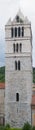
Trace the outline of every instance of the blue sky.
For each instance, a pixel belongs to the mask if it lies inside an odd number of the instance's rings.
[[[32,41],[33,49],[32,53],[33,63],[32,64],[35,68],[35,0],[0,0],[0,66],[6,65],[5,64],[5,43],[6,45],[5,40],[5,25],[9,18],[11,17],[13,19],[16,14],[17,13],[20,8],[22,12],[25,17],[26,15],[31,22],[32,30],[33,39],[32,37]]]

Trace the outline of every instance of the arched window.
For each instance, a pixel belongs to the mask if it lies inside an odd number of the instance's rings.
[[[15,53],[15,44],[13,44],[13,50]]]
[[[18,61],[18,70],[20,70],[20,61]]]
[[[15,70],[17,70],[17,61],[15,61]]]
[[[19,16],[16,17],[17,22],[19,22]]]
[[[24,27],[22,27],[22,38],[24,35]]]
[[[16,52],[18,52],[18,42],[16,45]]]
[[[18,37],[20,37],[20,27],[18,27]]]
[[[19,101],[19,93],[16,93],[16,101]]]
[[[11,37],[13,37],[14,31],[12,27],[11,30]]]
[[[15,26],[15,37],[17,37],[17,28]]]
[[[22,50],[22,44],[20,42],[20,53]]]

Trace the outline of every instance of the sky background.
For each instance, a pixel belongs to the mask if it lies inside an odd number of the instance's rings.
[[[32,56],[33,59],[32,66],[35,67],[35,0],[0,0],[0,66],[6,65],[5,64],[5,25],[10,17],[11,17],[12,21],[13,19],[17,13],[19,9],[21,9],[21,13],[22,12],[25,17],[26,15],[31,22],[32,30],[32,43],[33,47]]]

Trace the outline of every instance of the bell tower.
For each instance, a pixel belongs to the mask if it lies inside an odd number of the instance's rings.
[[[28,17],[24,17],[22,13],[20,12],[22,11],[19,11],[16,16],[13,20],[12,22],[10,18],[9,20],[5,26],[5,32],[6,48],[6,62],[5,77],[6,84],[5,91],[5,123],[9,123],[12,127],[21,127],[24,125],[22,124],[28,121],[31,125],[31,106],[32,90],[32,40],[31,25],[30,21],[26,18]]]

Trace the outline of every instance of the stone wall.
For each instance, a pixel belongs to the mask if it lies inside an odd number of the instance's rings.
[[[4,98],[5,94],[5,89],[0,89],[0,115],[4,115],[4,104],[5,96]]]
[[[6,87],[5,92],[5,123],[9,123],[11,126],[16,127],[23,127],[21,126],[25,123],[23,122],[29,121],[30,124],[31,122],[31,106],[32,90],[32,46],[31,42],[32,44],[31,37],[31,26],[28,22],[28,25],[26,22],[26,25],[22,23],[22,24],[17,23],[19,24],[14,23],[16,24],[12,23],[14,24],[9,25],[11,26],[7,25],[9,26],[6,25],[5,30],[6,28],[6,64],[5,79],[6,83],[5,87],[6,85],[5,89]],[[11,31],[12,25],[14,29],[15,25],[18,29],[19,25],[21,28],[23,25],[24,29],[24,37],[19,37],[21,38],[17,37],[15,38],[14,36],[12,39],[11,35]],[[20,44],[21,42],[22,46],[22,50],[20,54],[20,52],[21,51],[17,52],[14,53],[13,49],[13,45],[14,43],[17,44],[17,43]],[[20,61],[20,71],[18,70],[19,69],[15,70],[15,61],[19,61],[18,60]],[[16,93],[19,93],[19,100],[17,103],[16,98]]]

